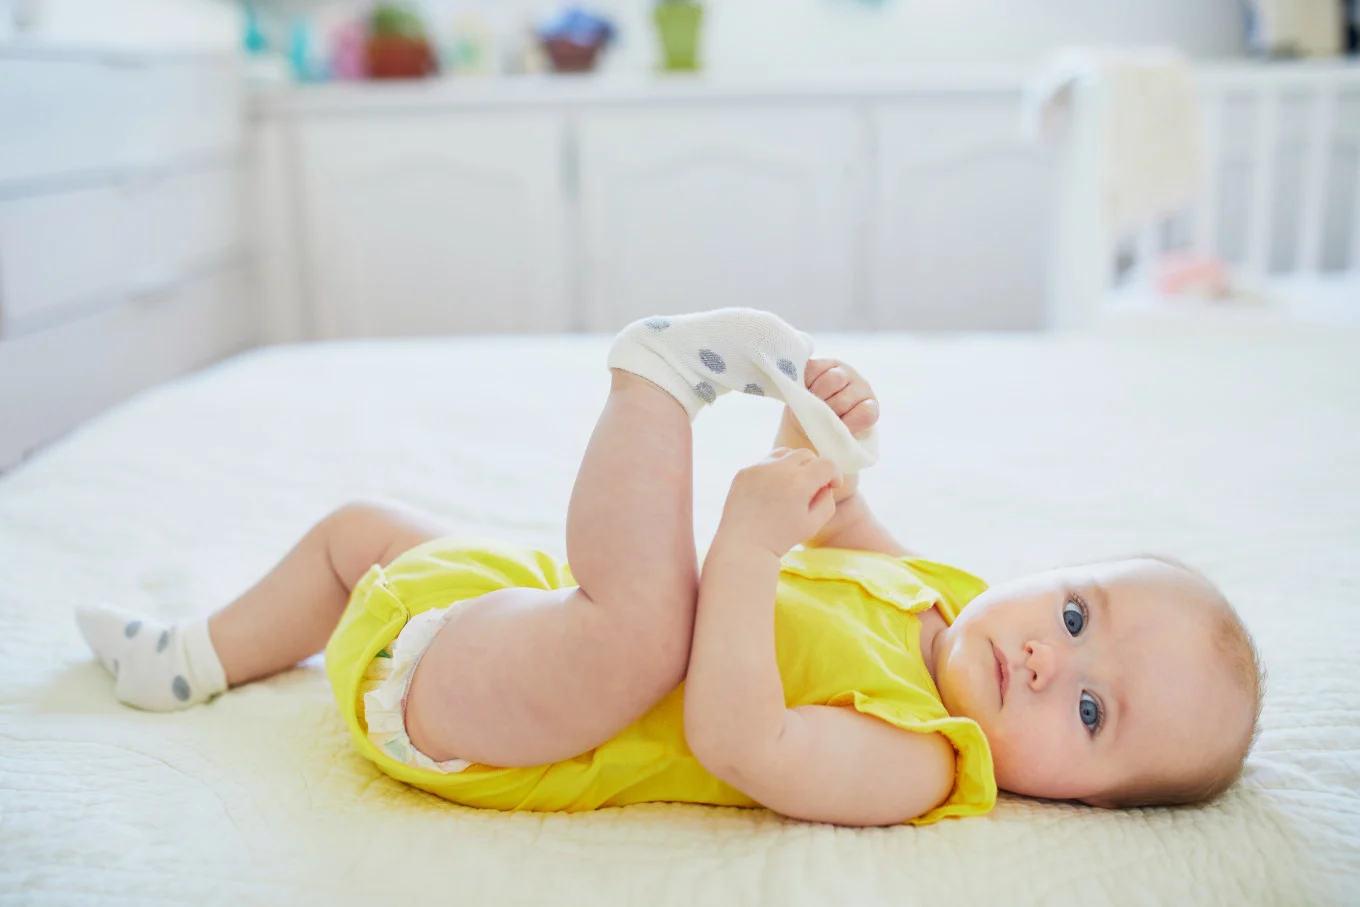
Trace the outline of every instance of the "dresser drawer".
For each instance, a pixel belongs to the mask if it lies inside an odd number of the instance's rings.
[[[0,201],[0,336],[19,336],[96,308],[104,308],[182,281],[196,271],[232,253],[241,246],[239,168],[234,167],[136,179],[91,189]]]
[[[0,188],[95,171],[165,165],[198,153],[239,146],[243,127],[243,95],[238,67],[230,57],[175,58],[95,57],[84,59],[27,57],[0,52]]]
[[[135,234],[131,290],[135,295],[150,292],[179,281],[201,268],[235,251],[242,245],[240,211],[242,187],[239,168],[184,173],[171,177],[140,182],[129,190],[127,197],[129,224]]]
[[[134,232],[126,220],[128,201],[125,189],[112,185],[98,189],[0,201],[0,336],[15,336],[60,316],[61,310],[124,296],[132,281]]]
[[[223,268],[144,299],[19,338],[0,340],[0,471],[99,412],[141,390],[227,356],[248,346],[254,335],[254,316],[249,304],[248,275],[240,266]]]
[[[118,111],[126,107],[128,72],[113,70],[95,60],[35,60],[0,56],[0,135],[0,184],[96,167],[121,165],[119,142],[112,141],[120,130]]]

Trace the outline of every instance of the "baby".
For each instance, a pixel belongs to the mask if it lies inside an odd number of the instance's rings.
[[[114,677],[117,698],[140,709],[176,710],[286,669],[325,648],[327,674],[358,751],[393,777],[462,804],[486,808],[575,811],[655,800],[769,808],[791,817],[858,826],[927,822],[989,811],[999,789],[1110,808],[1210,800],[1234,782],[1253,740],[1261,699],[1260,670],[1250,636],[1212,583],[1175,560],[1146,556],[1055,569],[992,589],[962,570],[920,558],[893,539],[858,492],[856,470],[875,459],[871,433],[880,411],[870,385],[844,362],[810,358],[811,340],[769,313],[731,309],[635,322],[611,348],[612,387],[579,469],[566,518],[567,566],[540,552],[497,542],[451,540],[424,518],[376,505],[351,504],[322,519],[260,583],[208,619],[163,626],[101,607],[77,614],[83,637]],[[730,390],[788,402],[774,452],[736,476],[701,574],[693,534],[691,422],[703,407]]]

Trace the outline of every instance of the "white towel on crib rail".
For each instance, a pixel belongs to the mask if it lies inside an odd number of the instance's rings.
[[[1107,225],[1117,234],[1146,224],[1149,220],[1179,210],[1199,196],[1205,177],[1203,126],[1194,75],[1186,59],[1173,49],[1071,49],[1056,54],[1026,92],[1025,117],[1027,133],[1034,139],[1052,139],[1066,120],[1073,121],[1071,140],[1080,143],[1076,151],[1097,157],[1090,172],[1098,174],[1100,196]],[[1079,83],[1092,90],[1076,92]]]

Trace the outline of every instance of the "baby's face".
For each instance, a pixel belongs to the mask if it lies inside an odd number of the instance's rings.
[[[1253,702],[1233,681],[1216,650],[1212,628],[1215,611],[1197,578],[1159,561],[1139,559],[1079,566],[1047,572],[991,589],[973,601],[941,636],[935,649],[937,682],[948,712],[977,720],[990,742],[999,787],[1023,795],[1103,804],[1103,796],[1136,778],[1162,777],[1215,758],[1251,721]]]

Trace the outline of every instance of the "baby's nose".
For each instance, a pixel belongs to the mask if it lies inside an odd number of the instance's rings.
[[[1025,643],[1024,650],[1026,654],[1025,667],[1033,673],[1029,682],[1030,688],[1036,692],[1042,691],[1052,679],[1055,668],[1055,654],[1053,648],[1045,643],[1036,640]]]

